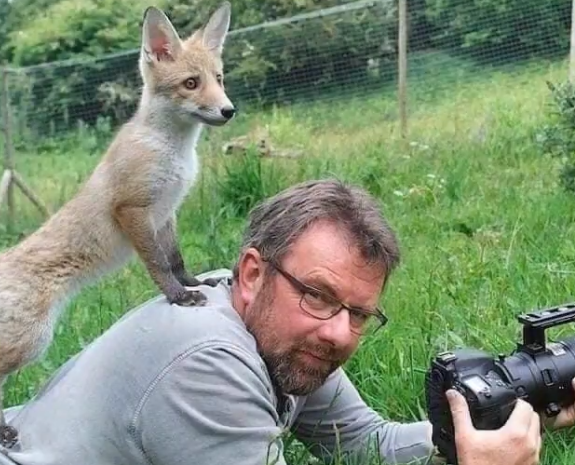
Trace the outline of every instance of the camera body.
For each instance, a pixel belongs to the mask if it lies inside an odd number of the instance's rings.
[[[492,430],[499,428],[505,424],[514,408],[518,397],[530,403],[536,412],[543,412],[549,416],[556,416],[562,407],[575,402],[571,381],[575,375],[575,337],[556,342],[545,342],[545,332],[547,328],[575,321],[575,302],[520,315],[518,319],[523,326],[523,339],[512,354],[494,357],[483,351],[466,348],[440,353],[432,361],[425,379],[426,396],[428,415],[433,428],[432,438],[439,451],[450,464],[457,465],[457,453],[454,440],[454,429],[450,408],[444,392],[449,389],[455,389],[465,397],[468,404],[472,421],[476,429]]]

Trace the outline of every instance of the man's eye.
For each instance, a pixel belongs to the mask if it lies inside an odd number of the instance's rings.
[[[325,294],[313,289],[307,289],[305,293],[305,300],[309,306],[315,309],[323,309],[332,305],[334,301],[330,297]]]
[[[323,295],[317,291],[313,290],[314,289],[308,289],[306,293],[310,300],[314,301],[318,301],[318,302],[323,300]]]
[[[360,310],[352,309],[350,312],[350,316],[353,321],[358,324],[362,324],[366,322],[370,317],[371,316],[370,314]]]

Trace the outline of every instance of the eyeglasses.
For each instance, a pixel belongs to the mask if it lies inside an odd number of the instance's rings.
[[[344,309],[348,310],[350,317],[350,330],[358,335],[372,334],[387,324],[388,319],[378,307],[373,310],[355,307],[351,307],[343,303],[332,295],[303,283],[273,262],[267,262],[277,271],[298,291],[302,294],[299,304],[302,310],[308,315],[320,320],[327,320],[334,317]]]

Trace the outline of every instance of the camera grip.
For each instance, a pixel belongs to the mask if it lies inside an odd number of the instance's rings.
[[[479,380],[486,386],[481,385],[482,389],[477,390],[479,378],[472,376],[468,378],[454,377],[450,372],[439,369],[433,369],[428,372],[426,381],[427,389],[426,388],[429,418],[432,425],[432,440],[439,452],[450,464],[457,465],[457,452],[455,442],[455,430],[450,406],[445,393],[449,388],[457,391],[465,398],[473,426],[479,430],[492,430],[500,428],[505,424],[514,408],[516,401],[515,391],[497,379],[486,377]],[[482,388],[489,386],[488,390]]]
[[[465,393],[460,386],[450,384],[444,377],[444,373],[439,370],[433,370],[427,374],[426,384],[427,386],[426,393],[429,417],[432,427],[432,442],[436,447],[440,455],[446,459],[447,463],[457,465],[457,454],[454,439],[454,430],[453,421],[449,404],[445,394],[448,388],[456,389],[465,397]]]
[[[445,397],[444,408],[438,407],[438,416],[432,419],[432,440],[440,455],[443,456],[448,464],[457,465],[457,449],[455,443],[455,435],[456,433],[450,408]],[[505,425],[515,407],[516,399],[508,403],[502,405],[498,408],[481,411],[473,408],[473,404],[470,403],[465,391],[457,386],[453,386],[452,389],[456,390],[464,396],[468,405],[471,419],[476,430],[493,430],[498,429]],[[440,414],[439,410],[444,410]]]

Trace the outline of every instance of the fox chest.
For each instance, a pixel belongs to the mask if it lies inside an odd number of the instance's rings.
[[[195,182],[197,178],[197,167],[195,163],[186,163],[182,161],[181,163],[173,163],[158,177],[156,187],[156,201],[152,213],[154,221],[157,225],[161,225],[179,209]]]

